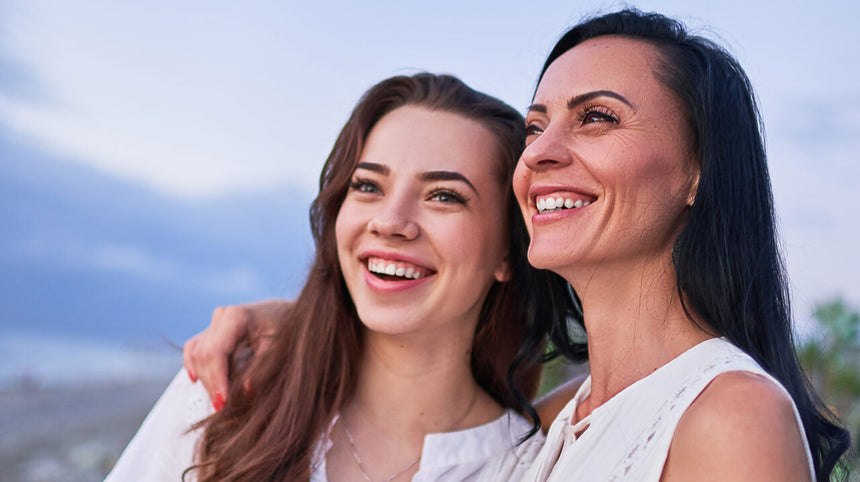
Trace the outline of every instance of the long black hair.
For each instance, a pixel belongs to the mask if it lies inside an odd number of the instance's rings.
[[[773,200],[764,144],[763,126],[752,87],[742,67],[726,50],[710,40],[689,33],[680,22],[658,14],[627,9],[586,20],[565,33],[553,48],[542,69],[540,79],[553,61],[578,44],[595,37],[617,35],[645,41],[656,47],[660,60],[655,73],[660,81],[677,96],[685,110],[700,171],[697,193],[688,220],[673,249],[677,288],[685,310],[697,313],[717,332],[751,356],[769,373],[782,383],[791,395],[800,413],[818,479],[827,480],[841,456],[850,447],[850,436],[812,390],[800,367],[794,348],[787,281],[778,242]]]

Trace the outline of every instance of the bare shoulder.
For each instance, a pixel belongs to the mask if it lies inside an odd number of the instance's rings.
[[[663,473],[662,481],[687,480],[720,480],[809,481],[807,459],[801,430],[795,419],[792,400],[778,385],[763,377],[752,373],[736,371],[724,373],[713,380],[692,404],[682,417],[675,432]]]

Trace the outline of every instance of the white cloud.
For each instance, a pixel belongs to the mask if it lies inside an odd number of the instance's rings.
[[[0,98],[0,120],[35,142],[110,173],[182,196],[216,195],[225,191],[266,187],[288,181],[311,187],[338,129],[361,92],[374,81],[388,75],[422,69],[452,72],[522,108],[526,103],[542,59],[564,27],[576,21],[582,13],[615,8],[620,2],[544,2],[538,10],[527,4],[440,2],[428,12],[397,4],[388,5],[385,12],[363,4],[293,6],[279,2],[129,2],[22,0],[7,3],[0,47],[40,83],[44,98]],[[644,0],[638,6],[683,18],[721,37],[746,67],[760,96],[768,130],[774,188],[784,230],[790,273],[797,292],[799,318],[808,310],[802,306],[843,291],[855,304],[860,301],[854,278],[860,269],[854,246],[858,237],[860,194],[856,190],[859,144],[843,140],[858,133],[856,45],[860,43],[854,23],[860,3],[826,1],[775,9],[771,4],[732,0],[717,3]],[[79,249],[106,269],[137,270],[140,276],[187,276],[212,289],[239,289],[256,284],[253,272],[239,266],[194,276],[188,269],[134,246]],[[823,108],[846,103],[852,108]],[[820,98],[805,105],[798,100]],[[461,15],[448,14],[455,6]]]
[[[262,292],[265,284],[259,274],[250,267],[243,265],[221,266],[209,268],[187,265],[158,254],[140,245],[103,242],[88,243],[76,240],[59,240],[45,237],[30,237],[14,243],[10,249],[12,255],[21,257],[35,263],[52,265],[60,268],[91,272],[100,272],[118,274],[145,281],[176,286],[191,286],[202,291],[215,294],[234,296],[252,296]]]

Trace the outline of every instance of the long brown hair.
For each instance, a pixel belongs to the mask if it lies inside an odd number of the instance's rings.
[[[309,211],[316,252],[307,282],[266,354],[257,357],[242,376],[232,376],[229,403],[218,413],[203,421],[204,432],[198,448],[198,465],[194,467],[201,481],[309,480],[314,444],[353,392],[363,346],[361,325],[339,268],[335,236],[336,218],[367,136],[379,119],[400,106],[413,105],[454,113],[479,122],[492,132],[498,143],[500,181],[508,185],[524,142],[524,121],[519,112],[501,101],[472,89],[455,77],[423,73],[410,76],[397,76],[378,83],[363,95],[343,128],[323,168],[320,179],[320,190]],[[514,278],[506,283],[494,283],[484,303],[472,345],[471,362],[474,379],[503,406],[534,414],[528,401],[535,393],[539,379],[539,367],[534,363],[543,347],[536,347],[511,374],[516,383],[509,384],[506,377],[525,337],[534,303],[529,302],[524,280],[527,268],[524,224],[509,192],[506,203],[513,232],[509,254]],[[241,387],[247,378],[255,389],[248,393]]]

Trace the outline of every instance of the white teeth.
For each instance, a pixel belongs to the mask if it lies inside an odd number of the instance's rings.
[[[368,260],[367,269],[371,272],[410,279],[418,279],[422,277],[422,274],[412,266],[406,267],[402,266],[398,267],[396,263],[387,263],[383,261],[372,262]]]
[[[578,208],[588,206],[591,202],[578,199],[575,202],[572,198],[555,197],[557,198],[549,197],[547,198],[537,199],[536,206],[539,213],[547,213],[556,211],[563,208],[567,209]]]

